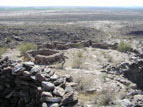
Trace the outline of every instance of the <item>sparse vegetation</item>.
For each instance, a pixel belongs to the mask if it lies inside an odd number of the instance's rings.
[[[98,107],[102,106],[106,106],[110,104],[111,101],[115,100],[115,96],[116,96],[115,92],[108,87],[106,89],[102,89],[101,91],[96,93],[95,98],[95,103]]]
[[[23,43],[19,45],[18,44],[17,49],[20,50],[21,54],[24,54],[26,51],[33,50],[37,49],[37,46],[35,44],[31,43]]]
[[[78,84],[77,89],[79,92],[84,92],[88,89],[89,89],[90,86],[92,86],[93,81],[92,83],[93,79],[90,75],[87,77],[88,76],[81,73],[77,73],[79,74],[73,76],[75,82]]]
[[[104,52],[106,51],[101,51],[101,55],[105,56],[103,57],[105,58],[109,61],[107,62],[113,62],[113,59],[111,55],[109,55],[109,53]]]
[[[0,17],[1,21],[0,32],[0,56],[3,55],[3,57],[8,56],[10,60],[17,62],[30,61],[34,62],[33,58],[25,57],[24,54],[27,51],[32,50],[36,50],[38,45],[39,49],[47,49],[48,47],[52,50],[56,50],[64,54],[65,62],[61,63],[63,61],[56,61],[62,57],[55,57],[51,58],[49,62],[55,62],[52,64],[48,64],[43,65],[39,63],[37,67],[42,67],[42,71],[47,72],[49,75],[45,75],[47,83],[50,74],[54,79],[51,78],[50,81],[55,85],[55,89],[60,87],[65,89],[67,96],[69,91],[71,91],[71,87],[79,93],[78,98],[79,104],[83,103],[83,106],[103,107],[108,106],[119,106],[111,101],[118,100],[124,103],[124,99],[130,100],[129,102],[125,100],[125,105],[131,102],[135,105],[136,101],[134,101],[136,95],[133,96],[134,92],[141,93],[136,87],[134,84],[127,82],[133,80],[133,82],[138,81],[135,83],[141,82],[140,79],[136,78],[136,72],[133,73],[134,78],[129,79],[132,72],[130,69],[133,60],[138,59],[139,55],[142,57],[143,50],[142,45],[143,47],[143,30],[143,16],[139,10],[134,11],[126,10],[125,11],[118,9],[118,11],[110,9],[101,10],[96,8],[88,8],[88,10],[82,9],[81,10],[72,8],[68,15],[67,8],[65,12],[63,8],[60,12],[59,9],[52,11],[45,10],[47,11],[45,12],[38,10],[39,12],[26,10],[28,14],[24,14],[23,18],[23,11],[6,12],[1,12],[0,15],[3,17]],[[70,80],[66,74],[73,76],[73,81],[70,85],[70,82],[64,80]],[[35,57],[41,62],[47,61],[48,63],[48,58],[42,58]],[[90,46],[88,48],[88,43],[84,43],[83,41],[89,41]],[[63,77],[61,80],[57,74],[59,74]],[[8,65],[5,70],[10,70]],[[60,93],[62,93],[62,90],[56,90]],[[4,100],[8,96],[3,96]],[[6,88],[5,83],[2,87]],[[129,76],[127,73],[127,69],[129,72]],[[60,85],[56,85],[59,81]],[[53,91],[51,91],[50,93],[53,95]],[[123,71],[126,71],[125,76]],[[141,35],[139,31],[142,31]],[[4,46],[8,46],[8,49]],[[141,53],[141,55],[135,53]],[[56,97],[55,93],[53,97]],[[41,100],[44,96],[41,96]],[[32,103],[26,103],[27,105]],[[62,98],[66,95],[61,96]],[[41,75],[35,75],[39,79],[37,76]],[[17,49],[14,48],[17,46]],[[37,46],[34,44],[35,42]],[[135,51],[131,49],[135,49]],[[66,86],[65,88],[64,83]]]
[[[56,64],[55,65],[56,69],[63,69],[64,68],[64,64],[62,63],[58,63]]]
[[[93,94],[89,93],[79,93],[78,95],[79,101],[80,99],[83,103],[87,101],[93,101],[94,97],[95,99],[95,94],[97,93],[91,93]]]
[[[75,55],[72,62],[71,67],[74,68],[80,68],[83,62],[83,52],[82,51],[78,51]]]
[[[83,44],[76,44],[75,47],[78,48],[84,48]]]
[[[132,48],[130,43],[124,42],[123,41],[119,43],[117,49],[118,51],[123,52],[127,52],[131,50]]]
[[[102,76],[103,81],[106,82],[106,78],[109,76],[105,73],[103,73]]]
[[[112,62],[113,60],[112,56],[108,56],[107,59],[108,57],[108,62]]]
[[[12,41],[12,39],[13,38],[9,37],[7,38],[6,39],[7,44],[8,43]]]
[[[0,50],[0,56],[4,54],[6,51],[8,47],[6,45],[5,47],[1,47]]]

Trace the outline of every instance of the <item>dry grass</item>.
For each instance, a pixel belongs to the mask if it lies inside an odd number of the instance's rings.
[[[112,91],[110,87],[105,87],[107,88],[100,90],[102,91],[96,92],[96,94],[94,100],[96,105],[100,107],[101,106],[106,106],[110,104],[110,101],[111,103],[114,99],[115,101],[116,96],[115,92],[113,90]]]
[[[77,73],[79,74],[73,75],[74,82],[76,82],[78,84],[77,89],[78,92],[84,92],[88,90],[88,88],[89,90],[92,85],[93,87],[93,80],[94,80],[92,76],[90,75],[85,74],[81,73]]]
[[[6,42],[8,43],[12,41],[13,39],[11,37],[7,37],[9,38],[6,38]]]
[[[88,93],[79,93],[78,96],[79,101],[83,102],[84,103],[86,101],[92,101],[95,97],[95,93],[90,94]]]
[[[108,74],[104,73],[103,73],[101,77],[104,82],[106,82],[107,77],[108,79]]]
[[[83,55],[83,51],[80,51],[80,50],[74,55],[71,65],[72,68],[81,68],[81,66],[83,63],[84,56]]]
[[[5,47],[1,47],[0,50],[0,56],[2,56],[6,51],[8,47],[6,45]]]
[[[58,69],[63,69],[64,68],[64,64],[62,63],[57,63],[56,65],[55,63],[55,68]]]
[[[33,50],[37,49],[37,46],[35,44],[31,43],[23,43],[19,45],[18,44],[17,49],[22,53],[20,54],[24,54],[26,51]]]

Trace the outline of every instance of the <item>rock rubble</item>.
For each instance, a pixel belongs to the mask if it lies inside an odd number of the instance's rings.
[[[39,66],[35,65],[31,62],[27,62],[20,64],[15,63],[9,60],[7,59],[9,58],[3,58],[5,59],[0,59],[0,107],[73,107],[77,105],[78,101],[77,93],[75,92],[73,87],[69,85],[69,82],[72,82],[72,77],[70,76],[60,76],[56,75],[54,71],[48,70]]]

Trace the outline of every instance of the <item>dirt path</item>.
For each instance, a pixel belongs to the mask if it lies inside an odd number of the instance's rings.
[[[22,61],[22,58],[20,56],[20,51],[16,49],[9,49],[1,56],[3,57],[7,57],[8,56],[10,60],[18,61]]]

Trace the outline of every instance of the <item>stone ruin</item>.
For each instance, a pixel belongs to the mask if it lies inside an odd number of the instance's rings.
[[[101,43],[99,43],[89,40],[85,41],[78,41],[64,42],[55,42],[40,44],[39,42],[38,47],[38,49],[46,48],[51,49],[64,50],[72,48],[77,48],[90,47],[90,46],[94,48],[109,49],[117,49],[117,45],[119,45],[117,43],[113,44]]]
[[[78,41],[64,42],[52,42],[50,43],[38,44],[38,48],[41,49],[42,48],[55,49],[60,50],[64,50],[72,48],[88,47],[91,46],[91,41],[90,40],[88,41]]]
[[[143,90],[143,60],[139,60],[139,61],[134,62],[128,65],[128,69],[126,70],[124,70],[123,74],[125,74],[123,75],[131,81],[137,84],[137,87],[142,90]]]
[[[53,42],[49,43],[51,42],[45,43],[38,43],[37,45],[39,50],[40,49],[53,49],[60,50],[64,50],[72,48],[77,48],[90,47],[94,48],[107,49],[117,50],[118,44],[119,43],[110,44],[103,42],[97,42],[90,40],[81,40],[83,41],[79,40],[74,40],[76,41],[66,42]],[[138,50],[132,48],[128,51],[131,52],[132,52],[136,54],[140,54]]]
[[[35,65],[31,62],[27,62],[20,64],[18,64],[8,60],[8,58],[3,58],[5,59],[0,59],[0,107],[75,107],[76,104],[77,106],[78,101],[77,94],[74,90],[74,86],[76,86],[76,83],[73,83],[72,77],[68,75],[62,77],[58,75],[53,71],[49,70],[45,68],[42,68],[36,65]]]
[[[59,42],[43,43],[45,44],[38,43],[38,48],[39,50],[34,51],[30,51],[25,54],[25,58],[29,60],[30,60],[36,64],[40,64],[47,65],[59,62],[63,64],[65,63],[65,58],[66,58],[62,52],[59,50],[64,50],[72,48],[79,48],[88,47],[104,49],[111,49],[116,50],[118,46],[118,43],[112,44],[103,43],[99,43],[89,40],[85,41],[81,41],[77,40],[76,41],[66,42]],[[132,52],[136,54],[140,54],[139,53],[137,50],[131,49],[130,52]]]
[[[62,52],[59,50],[64,50],[72,48],[79,48],[88,47],[92,46],[93,48],[110,49],[115,49],[117,48],[117,44],[111,45],[112,44],[100,43],[94,43],[93,41],[89,40],[87,41],[80,41],[64,42],[60,42],[62,43],[57,42],[47,43],[41,44],[37,44],[38,46],[38,50],[30,51],[29,51],[25,53],[25,57],[26,59],[31,61],[35,63],[36,64],[46,65],[53,64],[58,62],[64,64],[65,62],[65,58],[66,58]]]
[[[123,75],[123,76],[137,85],[137,88],[143,90],[143,58],[139,56],[143,56],[143,55],[137,55],[133,57],[132,61],[128,62],[124,62],[120,64],[120,65],[116,67],[112,67],[110,66],[104,71],[102,72],[105,72],[118,75]]]
[[[91,46],[95,48],[108,49],[112,48],[115,49],[116,47],[116,45],[103,44],[95,43],[90,40],[88,41],[74,41],[66,43],[66,42],[59,43],[59,42],[48,43],[42,44],[38,44],[38,48],[39,50],[30,51],[26,52],[25,57],[26,59],[31,61],[35,63],[36,64],[46,65],[53,64],[58,62],[64,64],[66,56],[65,58],[64,54],[59,50],[64,50],[72,48],[76,48],[89,47]]]
[[[30,51],[26,52],[25,57],[26,59],[30,60],[36,64],[42,64],[46,65],[49,64],[47,65],[52,64],[58,62],[64,62],[64,58],[65,58],[63,53],[59,51],[50,49],[42,49],[40,50]]]

